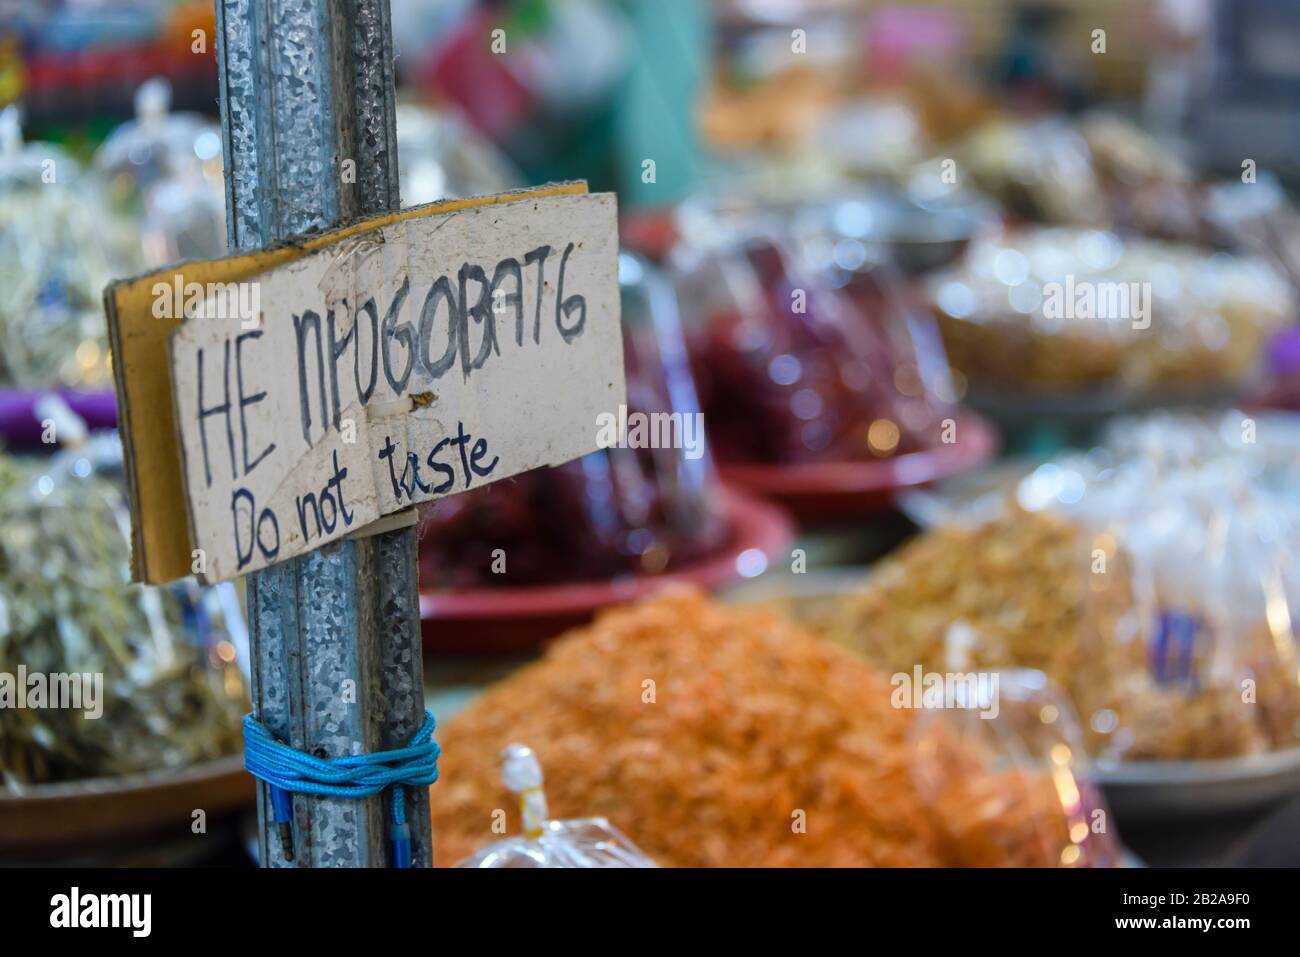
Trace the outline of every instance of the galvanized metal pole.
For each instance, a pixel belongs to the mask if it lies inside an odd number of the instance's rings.
[[[389,0],[216,0],[229,249],[249,249],[399,207],[394,101],[394,79]],[[401,747],[422,724],[424,707],[414,527],[340,542],[248,577],[254,710],[270,732],[299,748],[328,757]],[[260,849],[264,865],[280,867],[386,866],[390,858],[387,803],[381,797],[362,801],[295,796],[294,857],[283,855],[264,784],[259,790]],[[408,807],[415,866],[431,866],[431,840],[427,793],[411,793]]]

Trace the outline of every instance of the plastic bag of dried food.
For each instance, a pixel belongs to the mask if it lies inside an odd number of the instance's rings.
[[[1077,519],[1126,555],[1131,613],[1090,623],[1088,636],[1099,657],[1129,664],[1115,671],[1107,701],[1099,701],[1101,725],[1087,715],[1094,731],[1109,729],[1107,755],[1125,759],[1218,758],[1257,753],[1300,744],[1300,673],[1294,610],[1300,598],[1296,556],[1300,551],[1300,505],[1291,494],[1277,495],[1249,481],[1233,461],[1225,458],[1167,472],[1121,465],[1109,482],[1098,482]],[[1103,578],[1095,566],[1106,559],[1105,547],[1096,550],[1092,578]]]
[[[1094,112],[1076,122],[1057,115],[1025,120],[1009,119],[988,123],[956,146],[958,160],[980,189],[997,197],[1012,216],[1028,221],[1124,230],[1143,235],[1208,244],[1225,237],[1205,219],[1206,195],[1180,157],[1130,122],[1110,113]]]
[[[961,166],[969,171],[978,189],[996,197],[1013,216],[1032,221],[1104,226],[1108,223],[1104,189],[1093,164],[1086,139],[1062,117],[1046,117],[1032,120],[1000,120],[984,124],[957,146]]]
[[[1118,843],[1108,811],[1092,779],[1077,718],[1067,699],[1056,690],[1042,672],[1025,669],[969,670],[968,663],[953,660],[950,646],[947,666],[958,670],[935,674],[921,695],[943,694],[922,710],[914,728],[915,753],[913,771],[921,797],[929,803],[963,866],[1114,866],[1118,861]]]
[[[907,337],[897,306],[879,280],[881,275],[864,268],[872,249],[855,238],[824,238],[841,258],[838,282],[861,279],[850,287],[833,288],[831,275],[799,256],[787,222],[796,210],[747,204],[739,199],[734,205],[699,203],[682,208],[681,240],[671,254],[698,389],[719,461],[777,465],[882,459],[938,444],[940,417],[926,380],[928,367]]]
[[[960,622],[979,634],[969,653],[975,667],[1017,666],[1041,669],[1068,694],[1083,724],[1090,752],[1102,760],[1185,760],[1236,756],[1300,745],[1300,703],[1294,609],[1300,597],[1300,505],[1294,494],[1300,437],[1272,418],[1229,413],[1212,418],[1166,415],[1117,422],[1104,447],[1044,463],[1008,491],[1008,507],[992,515],[982,506],[972,524],[953,522],[932,528],[877,567],[860,591],[844,596],[818,623],[825,635],[894,670],[942,663],[947,629]]]
[[[492,843],[461,863],[461,867],[490,868],[644,868],[657,866],[604,818],[557,820],[549,819],[541,769],[532,750],[524,745],[510,744],[502,752],[502,783],[518,800],[523,834]]]
[[[423,577],[441,588],[518,586],[602,579],[629,574],[651,575],[676,570],[717,550],[730,534],[719,504],[719,491],[678,321],[677,302],[665,280],[643,258],[623,252],[619,269],[628,401],[618,442],[573,462],[533,472],[443,500],[426,509],[419,553]]]
[[[171,88],[167,79],[154,78],[141,85],[135,95],[136,117],[118,127],[99,148],[94,159],[95,169],[104,176],[112,200],[139,225],[141,252],[148,266],[160,266],[181,260],[218,257],[226,253],[225,226],[225,203],[220,126],[198,113],[171,112]]]
[[[76,162],[54,143],[23,143],[19,109],[10,105],[0,116],[0,385],[27,387],[106,385],[111,379],[101,291],[111,278],[137,270],[141,263],[130,252],[125,223],[113,217],[96,177],[82,175]]]
[[[994,398],[1007,393],[1086,394],[1096,399],[1126,399],[1171,393],[1217,394],[1243,387],[1258,363],[1269,337],[1291,319],[1295,306],[1289,285],[1267,261],[1182,244],[1119,236],[1111,232],[1060,227],[1013,230],[983,235],[970,245],[959,265],[929,277],[928,292],[950,361],[969,379],[972,391]]]
[[[244,681],[234,661],[248,648],[238,598],[230,586],[206,589],[189,579],[161,589],[129,583],[129,518],[118,486],[99,471],[106,461],[121,461],[116,436],[104,436],[45,460],[0,455],[0,703],[0,787],[17,793],[34,784],[177,768],[235,752],[240,745],[239,718],[248,708]]]

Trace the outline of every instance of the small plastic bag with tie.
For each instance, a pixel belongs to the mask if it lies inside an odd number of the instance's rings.
[[[944,695],[929,696],[913,729],[913,778],[955,855],[954,864],[969,867],[1111,867],[1119,862],[1118,839],[1085,751],[1082,733],[1070,702],[1041,671],[1019,668],[971,670],[966,663],[954,663],[950,641],[947,667],[955,669],[941,676]]]
[[[517,796],[522,824],[522,834],[505,838],[481,849],[457,866],[481,868],[648,868],[657,866],[604,818],[557,820],[549,819],[541,768],[532,750],[522,744],[510,744],[502,751],[502,780],[509,791]]]

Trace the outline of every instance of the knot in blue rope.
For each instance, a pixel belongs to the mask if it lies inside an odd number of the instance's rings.
[[[431,786],[438,778],[439,745],[431,739],[436,726],[433,715],[426,710],[424,722],[406,747],[388,751],[323,759],[299,750],[278,740],[250,713],[243,720],[246,770],[269,786],[275,821],[279,829],[285,856],[292,860],[292,793],[359,799],[373,796],[391,788],[392,842],[395,867],[410,867],[412,858],[410,833],[405,814],[405,787]]]

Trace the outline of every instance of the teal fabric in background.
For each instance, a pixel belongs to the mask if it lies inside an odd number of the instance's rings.
[[[624,62],[618,79],[601,99],[568,110],[545,107],[500,144],[532,183],[585,178],[593,191],[617,191],[621,210],[666,206],[680,201],[695,189],[705,162],[696,124],[698,102],[707,84],[712,52],[711,5],[691,0],[610,0],[608,9],[618,15]],[[654,161],[654,182],[645,182],[645,161]],[[547,3],[541,3],[539,17],[544,32]],[[597,36],[588,42],[607,42]]]
[[[613,112],[613,141],[615,184],[623,208],[663,206],[680,201],[693,190],[705,165],[696,121],[698,100],[707,84],[712,42],[711,5],[693,0],[619,0],[628,18],[635,43],[629,73],[616,95]],[[654,160],[655,182],[643,182],[644,161]]]

